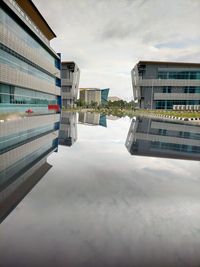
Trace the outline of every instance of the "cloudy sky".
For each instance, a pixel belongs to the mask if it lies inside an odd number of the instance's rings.
[[[110,95],[116,95],[128,100],[132,98],[132,91],[130,71],[138,60],[160,60],[181,61],[200,62],[200,0],[59,0],[55,1],[51,0],[33,0],[36,5],[56,34],[57,38],[52,40],[51,44],[55,51],[62,53],[62,60],[75,60],[81,69],[81,74],[80,87],[88,87],[111,88]]]

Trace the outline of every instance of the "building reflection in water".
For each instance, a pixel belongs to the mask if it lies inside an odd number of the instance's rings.
[[[67,146],[71,146],[76,142],[77,138],[77,126],[78,122],[81,124],[92,126],[96,126],[98,125],[100,126],[107,127],[106,116],[98,113],[84,112],[79,112],[79,113],[67,111],[62,111],[61,116],[61,120],[59,134],[59,145]]]
[[[96,125],[101,125],[99,126],[107,127],[106,116],[106,115],[101,114],[97,113],[87,112],[79,112],[79,123],[93,126]]]
[[[142,117],[138,117],[133,119],[128,133],[127,139],[125,144],[130,154],[135,155],[158,157],[171,158],[191,160],[200,160],[200,123],[199,125],[192,122],[181,121],[177,121],[166,119],[156,118]]]
[[[44,175],[51,167],[46,161],[49,154],[54,151],[57,151],[58,145],[58,134],[60,114],[51,114],[53,115],[29,116],[12,120],[5,120],[0,122],[0,222],[11,212],[24,197]]]
[[[77,113],[73,112],[62,111],[61,116],[61,120],[59,134],[59,145],[70,146],[71,146],[76,142],[77,138]]]

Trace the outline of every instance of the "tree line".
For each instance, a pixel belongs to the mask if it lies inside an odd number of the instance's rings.
[[[97,102],[91,101],[91,103],[89,104],[84,102],[83,100],[79,99],[76,101],[76,105],[79,107],[86,108],[108,108],[125,109],[134,109],[135,107],[135,102],[133,100],[129,102],[128,102],[124,100],[113,101],[109,101],[105,104],[98,104]]]

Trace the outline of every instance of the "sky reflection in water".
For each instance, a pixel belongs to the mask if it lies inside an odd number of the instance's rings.
[[[125,142],[129,131],[132,120],[128,118],[122,118],[117,120],[107,120],[107,127],[78,124],[77,129],[78,139],[71,147],[59,146],[59,152],[51,155],[47,161],[54,166],[49,171],[8,217],[1,223],[0,252],[1,263],[5,266],[22,266],[143,266],[200,266],[200,179],[199,175],[200,167],[199,161],[192,161],[154,157],[135,156],[130,154],[125,146]]]

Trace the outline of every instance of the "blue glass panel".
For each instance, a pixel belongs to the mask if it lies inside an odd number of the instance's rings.
[[[102,89],[101,92],[101,104],[106,105],[108,102],[107,98],[108,99],[109,90],[111,89],[108,88],[106,89]]]
[[[36,113],[44,114],[49,113],[55,113],[55,111],[51,110],[48,109],[48,105],[53,104],[57,104],[58,100],[57,96],[37,91],[23,88],[15,86],[3,84],[0,84],[0,112],[4,113],[15,112],[23,112],[23,113],[28,109],[32,109],[33,112]]]
[[[60,79],[56,77],[56,86],[61,87],[61,79]]]
[[[166,72],[162,71],[159,71],[158,74],[158,79],[198,79],[199,81],[200,77],[200,71],[170,71]]]

